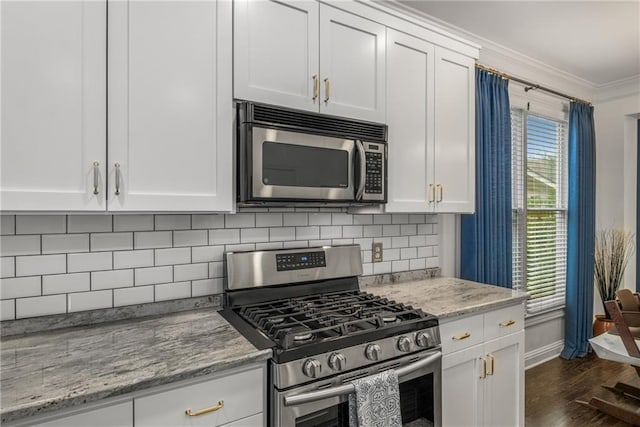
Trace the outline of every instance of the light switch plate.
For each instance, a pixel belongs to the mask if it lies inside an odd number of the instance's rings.
[[[382,253],[383,246],[382,242],[375,242],[373,243],[372,244],[372,262],[374,263],[383,261],[383,251]]]

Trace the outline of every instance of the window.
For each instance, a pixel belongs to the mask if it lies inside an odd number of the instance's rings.
[[[513,279],[514,288],[528,291],[527,312],[529,314],[565,306],[566,270],[567,208],[567,122],[548,118],[520,109],[511,109],[512,127],[512,154],[513,246]]]

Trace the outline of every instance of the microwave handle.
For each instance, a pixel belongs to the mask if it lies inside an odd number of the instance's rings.
[[[347,383],[335,387],[284,397],[284,406],[294,406],[319,400],[343,395],[356,392],[353,383]],[[426,357],[396,370],[396,374],[400,377],[410,374],[420,369],[427,367],[441,359],[441,352],[438,350],[431,353]]]
[[[360,175],[359,186],[355,196],[356,201],[360,201],[364,194],[365,189],[366,171],[366,158],[364,146],[361,140],[356,140],[355,143],[356,149],[359,155],[360,159]]]

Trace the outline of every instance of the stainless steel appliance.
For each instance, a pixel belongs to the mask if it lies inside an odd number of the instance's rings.
[[[279,204],[360,205],[385,203],[387,199],[387,125],[365,122],[241,101],[237,104],[238,148],[238,201],[242,204]]]
[[[412,426],[441,425],[441,362],[440,339],[437,319],[421,310],[358,290],[358,277],[362,272],[360,245],[339,246],[250,252],[226,253],[225,307],[221,314],[258,348],[273,348],[269,371],[269,418],[272,426],[348,426],[348,395],[355,390],[349,381],[394,368],[400,380],[400,398],[403,423]]]

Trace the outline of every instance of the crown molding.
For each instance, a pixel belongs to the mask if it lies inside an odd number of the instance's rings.
[[[597,86],[595,88],[595,95],[594,97],[596,102],[604,102],[622,98],[640,93],[640,74],[633,76]]]

